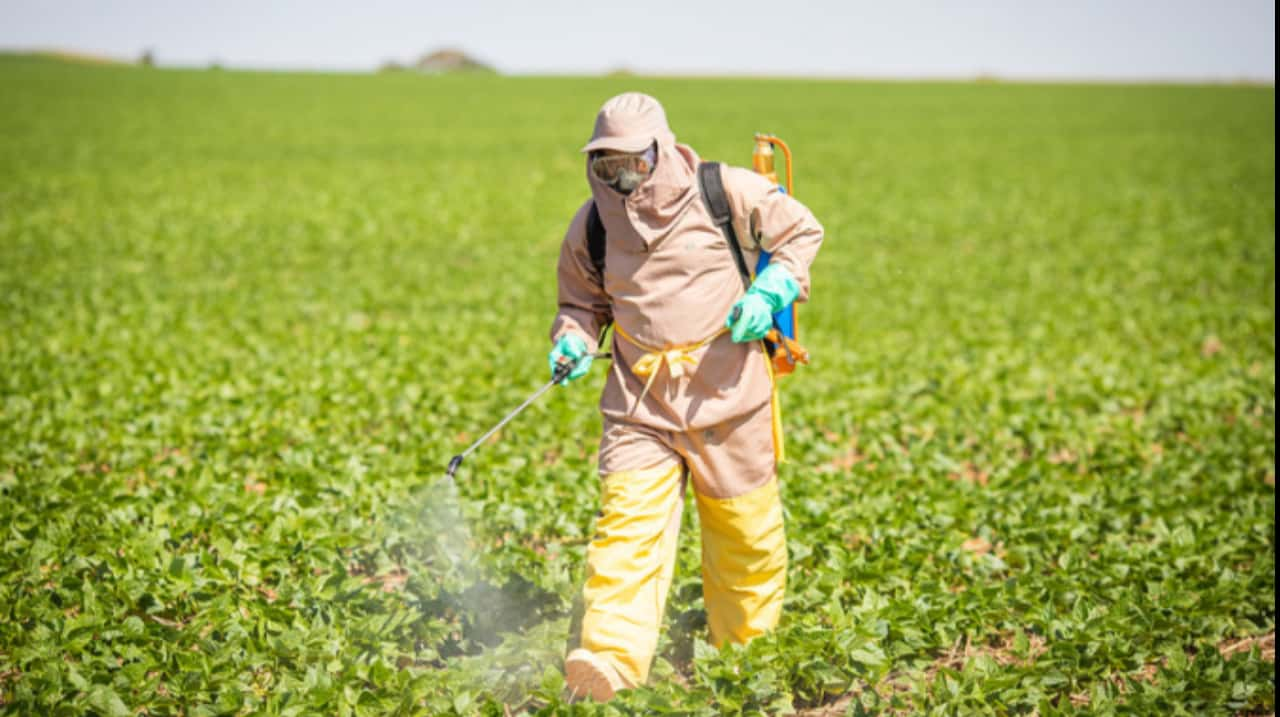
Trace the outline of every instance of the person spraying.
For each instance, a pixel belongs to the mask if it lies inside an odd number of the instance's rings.
[[[627,93],[608,100],[597,115],[591,141],[583,148],[591,197],[574,215],[561,247],[557,269],[558,310],[551,327],[550,368],[567,384],[586,374],[609,326],[613,362],[599,403],[604,422],[598,469],[602,484],[602,507],[588,551],[581,643],[565,657],[566,681],[573,693],[602,701],[646,681],[656,646],[674,565],[685,487],[692,484],[701,525],[703,590],[712,642],[745,642],[772,629],[779,621],[785,589],[786,545],[776,471],[782,448],[772,365],[763,340],[774,326],[774,315],[809,295],[809,270],[823,239],[823,229],[808,209],[757,172],[702,161],[691,147],[677,143],[660,102],[646,94]],[[752,277],[745,267],[756,266],[763,251],[768,260]]]

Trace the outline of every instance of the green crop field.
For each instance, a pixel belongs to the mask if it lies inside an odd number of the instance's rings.
[[[0,713],[17,715],[742,714],[1269,714],[1275,710],[1275,96],[1273,87],[868,83],[838,81],[284,74],[94,66],[12,55],[0,59],[0,692]],[[800,327],[815,360],[783,387],[790,462],[781,470],[790,552],[789,593],[781,628],[744,648],[706,645],[695,511],[687,511],[679,563],[652,683],[606,706],[568,702],[560,671],[599,495],[593,460],[601,425],[595,406],[604,371],[545,397],[463,465],[456,501],[437,483],[449,458],[544,381],[558,247],[571,213],[588,194],[580,148],[604,99],[634,88],[662,99],[678,137],[707,157],[748,165],[753,131],[777,132],[797,152],[796,190],[828,230]]]

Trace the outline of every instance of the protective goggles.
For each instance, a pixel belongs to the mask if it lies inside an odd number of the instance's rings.
[[[641,153],[631,154],[599,155],[593,158],[590,164],[590,168],[595,177],[606,183],[613,183],[624,169],[632,172],[647,176],[654,167],[656,156],[653,146]]]

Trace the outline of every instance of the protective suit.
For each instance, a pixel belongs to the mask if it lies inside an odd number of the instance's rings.
[[[590,200],[576,212],[563,242],[557,270],[559,308],[550,332],[553,343],[573,333],[595,351],[601,330],[612,321],[612,366],[599,404],[605,423],[599,454],[603,505],[589,549],[581,648],[570,653],[565,664],[570,688],[598,699],[609,699],[615,690],[644,683],[653,657],[673,568],[686,479],[692,483],[702,531],[703,588],[712,642],[743,642],[772,628],[779,618],[785,589],[786,549],[777,481],[772,375],[761,342],[735,343],[725,328],[726,316],[745,288],[725,238],[701,198],[696,176],[699,158],[690,147],[677,143],[656,100],[633,92],[608,101],[601,111],[589,151],[611,146],[631,152],[656,143],[656,163],[649,178],[625,196],[588,171],[592,195],[607,235],[605,269],[601,277],[591,262],[586,239]],[[809,295],[809,268],[823,239],[823,229],[806,207],[751,170],[723,167],[722,180],[733,211],[736,235],[750,267],[763,249],[797,281],[801,302]]]

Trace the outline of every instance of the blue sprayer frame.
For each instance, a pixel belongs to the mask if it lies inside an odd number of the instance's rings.
[[[785,337],[795,340],[794,302],[774,314],[774,324]],[[772,253],[761,250],[754,274],[758,275],[768,264],[772,257]],[[778,189],[785,194],[787,189],[779,184]]]

